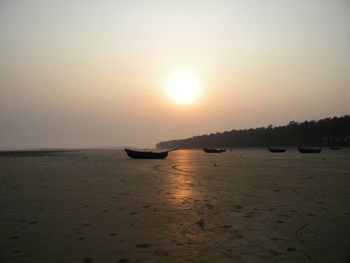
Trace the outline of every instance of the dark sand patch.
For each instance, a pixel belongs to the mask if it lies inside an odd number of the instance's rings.
[[[32,157],[39,156],[37,157],[44,156],[57,156],[62,155],[66,153],[72,152],[72,150],[23,150],[19,151],[0,151],[0,157]]]

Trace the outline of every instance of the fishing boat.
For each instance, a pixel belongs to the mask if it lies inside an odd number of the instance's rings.
[[[133,150],[125,148],[125,150],[127,154],[130,158],[139,159],[165,159],[168,155],[169,152],[177,150],[178,149],[175,149],[167,151],[160,152],[146,151],[141,151]]]
[[[282,153],[286,152],[286,148],[284,147],[268,147],[269,151],[273,153]]]
[[[221,149],[209,148],[203,148],[203,150],[207,153],[221,153],[226,151],[225,149]]]
[[[298,147],[298,151],[301,153],[320,153],[322,150],[322,148],[316,147]]]
[[[330,148],[329,146],[330,150],[339,150],[342,148],[339,146],[330,146]]]

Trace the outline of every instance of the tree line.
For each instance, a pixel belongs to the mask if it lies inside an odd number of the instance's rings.
[[[195,136],[191,138],[176,140],[161,142],[156,145],[157,148],[167,149],[172,148],[220,148],[251,147],[282,146],[328,146],[332,145],[343,146],[350,146],[350,115],[346,115],[341,117],[325,118],[324,119],[300,122],[291,121],[288,125],[274,127],[270,125],[266,127],[255,128],[235,130],[212,134],[207,135]]]

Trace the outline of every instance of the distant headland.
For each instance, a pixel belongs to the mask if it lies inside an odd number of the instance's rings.
[[[271,145],[279,145],[292,146],[307,145],[328,146],[333,145],[346,146],[350,146],[350,115],[346,115],[341,117],[324,118],[324,119],[300,122],[291,121],[288,125],[273,127],[272,125],[265,127],[227,131],[221,133],[219,132],[214,134],[195,136],[191,138],[159,142],[156,147],[161,149],[178,148],[183,148],[188,149],[210,147],[223,147],[227,148],[242,147],[265,147]]]

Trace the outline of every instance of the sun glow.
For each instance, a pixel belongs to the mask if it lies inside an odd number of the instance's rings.
[[[169,95],[174,102],[181,104],[186,104],[193,103],[197,98],[199,94],[199,87],[197,79],[191,74],[185,73],[180,73],[172,76],[168,78],[166,85]]]

